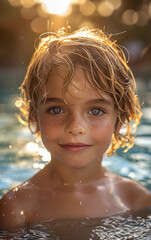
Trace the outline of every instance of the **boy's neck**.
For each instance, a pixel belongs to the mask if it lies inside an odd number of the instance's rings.
[[[50,165],[51,172],[53,176],[54,176],[58,183],[65,185],[84,184],[92,183],[102,179],[105,177],[105,169],[102,167],[101,162],[99,162],[95,163],[83,168],[75,168],[69,167],[60,163],[60,161],[58,164],[58,161],[52,158]]]

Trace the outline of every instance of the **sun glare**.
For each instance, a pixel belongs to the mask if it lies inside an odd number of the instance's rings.
[[[44,0],[42,1],[41,2],[43,11],[44,11],[49,14],[55,14],[63,16],[68,15],[70,13],[72,0],[63,0],[65,1],[59,0]]]

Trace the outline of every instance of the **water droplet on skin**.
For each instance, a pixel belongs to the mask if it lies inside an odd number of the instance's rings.
[[[79,182],[82,183],[81,179]]]
[[[13,189],[14,192],[19,190],[18,189],[17,187]]]
[[[4,217],[5,216],[4,212],[2,216]]]
[[[64,183],[64,186],[68,186],[69,184],[68,183]]]
[[[83,203],[83,201],[80,201],[80,207]]]
[[[22,216],[24,213],[24,211],[22,209],[20,213]]]
[[[24,183],[23,182],[23,186],[26,186],[28,183],[28,181]],[[32,183],[32,185],[33,185],[33,184]]]

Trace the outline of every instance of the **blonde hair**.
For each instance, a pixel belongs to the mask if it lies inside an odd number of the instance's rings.
[[[87,79],[93,87],[97,89],[100,95],[102,91],[108,94],[112,97],[117,115],[117,120],[116,125],[120,124],[124,126],[124,133],[117,131],[113,134],[110,148],[108,151],[108,155],[110,155],[121,146],[124,147],[124,151],[126,151],[134,145],[134,138],[133,134],[135,131],[142,115],[140,105],[137,97],[135,93],[135,79],[130,69],[127,64],[125,56],[121,48],[115,42],[111,41],[111,37],[103,33],[102,30],[96,29],[91,30],[84,28],[70,34],[62,30],[55,33],[51,33],[46,37],[41,38],[40,42],[32,58],[27,71],[24,81],[21,86],[22,98],[23,103],[20,109],[32,133],[38,133],[38,130],[35,118],[37,109],[37,104],[39,100],[39,94],[43,92],[43,101],[46,96],[45,87],[48,80],[48,77],[53,69],[60,66],[66,66],[67,72],[64,82],[64,90],[67,90],[69,84],[75,72],[75,68],[78,66],[82,67],[87,78]],[[33,131],[32,126],[36,126]]]

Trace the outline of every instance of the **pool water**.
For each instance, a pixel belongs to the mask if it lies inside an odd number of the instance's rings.
[[[130,212],[119,216],[112,216],[108,218],[83,219],[77,220],[69,219],[71,220],[50,220],[41,224],[37,224],[30,227],[12,231],[13,232],[0,231],[0,240],[8,239],[13,239],[17,240],[28,239],[30,240],[35,239],[42,239],[47,240],[45,239],[56,240],[135,240],[133,239],[140,240],[151,240],[151,208],[149,209],[143,210],[133,213]]]
[[[0,94],[0,180],[0,197],[10,189],[16,186],[29,178],[43,167],[50,158],[49,154],[43,147],[31,134],[27,127],[21,125],[14,114],[18,112],[15,106],[15,102],[17,99],[17,93],[13,89],[10,91],[1,91]],[[38,225],[32,226],[28,229],[22,229],[10,233],[3,231],[0,234],[0,239],[67,239],[71,240],[100,239],[124,239],[151,239],[151,209],[147,209],[136,213],[126,213],[128,214],[102,219],[87,219],[79,220],[49,221]],[[135,179],[140,182],[151,191],[151,107],[143,107],[143,117],[140,125],[136,133],[135,146],[126,153],[119,150],[116,155],[109,158],[104,158],[103,165],[110,170],[119,175],[133,179]]]

